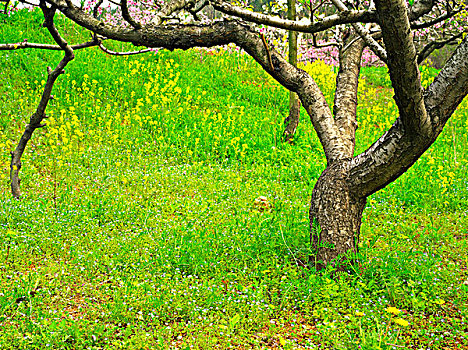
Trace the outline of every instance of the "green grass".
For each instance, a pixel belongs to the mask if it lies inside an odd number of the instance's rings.
[[[301,348],[334,349],[463,349],[468,347],[467,309],[468,157],[466,150],[468,128],[467,101],[462,104],[436,143],[403,177],[370,198],[364,215],[360,245],[360,264],[348,274],[317,273],[300,266],[309,253],[308,204],[314,183],[326,165],[322,150],[304,110],[294,145],[280,143],[288,93],[272,81],[249,57],[235,53],[196,51],[159,52],[128,58],[112,58],[95,49],[81,50],[55,86],[48,127],[37,131],[26,151],[21,172],[23,197],[19,202],[11,198],[8,181],[9,151],[14,147],[38,100],[47,65],[57,64],[61,54],[35,51],[0,52],[0,137],[0,342],[0,349],[154,349]],[[364,150],[392,123],[397,114],[390,89],[384,84],[385,72],[375,68],[363,70],[359,99],[358,153]],[[48,41],[37,14],[20,14],[13,18],[15,26],[1,23],[0,41]],[[334,78],[332,70],[317,66],[307,66],[332,101],[329,81]],[[70,41],[89,37],[62,19]],[[267,197],[271,206],[265,211],[254,204],[259,195]],[[427,86],[435,72],[423,68],[424,81]],[[397,316],[385,311],[392,306],[401,311]],[[396,318],[409,322],[408,326],[397,325]],[[113,43],[114,48],[130,46]]]

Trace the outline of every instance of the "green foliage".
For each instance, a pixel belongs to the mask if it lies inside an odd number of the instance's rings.
[[[468,188],[466,178],[468,121],[466,99],[435,144],[404,176],[369,199],[363,222],[358,262],[347,274],[328,271],[320,274],[303,267],[310,253],[308,203],[314,183],[326,165],[321,148],[304,110],[294,145],[280,143],[287,108],[287,92],[273,81],[247,56],[222,50],[153,53],[127,58],[110,57],[96,49],[81,50],[54,87],[47,127],[36,132],[24,156],[22,173],[23,200],[12,200],[7,183],[9,155],[38,101],[47,66],[58,63],[61,54],[30,50],[0,53],[0,136],[0,292],[0,349],[72,349],[263,348],[380,349],[407,348],[456,349],[467,345],[467,266]],[[359,98],[358,153],[364,150],[396,119],[396,110],[384,69],[363,69]],[[0,42],[49,41],[35,13],[20,13],[0,27]],[[306,67],[324,89],[328,103],[332,103],[334,73],[319,63]],[[87,35],[65,21],[68,41],[87,40]],[[422,68],[424,84],[429,84],[436,71]],[[269,200],[265,208],[256,207],[255,199],[263,195]],[[115,49],[132,49],[127,44],[107,43]]]

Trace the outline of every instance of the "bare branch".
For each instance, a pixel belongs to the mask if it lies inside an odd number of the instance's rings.
[[[63,58],[54,70],[48,69],[48,77],[41,98],[34,114],[31,116],[30,121],[21,137],[17,146],[11,154],[10,172],[11,188],[13,196],[18,199],[20,196],[20,185],[19,172],[21,168],[21,158],[27,144],[35,130],[44,126],[42,122],[45,117],[45,111],[51,98],[51,92],[54,84],[59,75],[62,74],[65,67],[74,57],[73,49],[67,43],[59,34],[54,24],[53,19],[56,9],[53,5],[50,9],[42,0],[40,6],[43,12],[45,20],[44,25],[48,30],[58,45],[65,53]]]
[[[432,123],[429,137],[418,139],[418,135],[407,132],[400,117],[390,129],[365,152],[352,159],[349,176],[351,180],[351,186],[357,190],[359,195],[367,196],[377,191],[393,181],[405,172],[427,149],[436,139],[441,132],[444,126],[457,107],[468,94],[468,51],[468,37],[466,37],[457,48],[453,55],[424,94],[424,102]]]
[[[0,2],[5,2],[5,4],[3,12],[5,14],[7,14],[8,7],[10,3],[10,0],[0,0]]]
[[[443,127],[456,108],[468,94],[468,37],[467,35],[458,46],[456,50],[434,81],[425,92],[425,101],[427,109],[432,121],[434,129],[437,134],[441,132]]]
[[[354,158],[351,163],[350,174],[357,195],[366,197],[384,187],[405,172],[435,140],[431,119],[426,110],[416,56],[416,52],[410,32],[410,24],[404,0],[376,0],[376,5],[379,16],[384,41],[388,54],[388,64],[390,76],[395,93],[395,99],[400,115],[392,127],[365,152]],[[392,13],[391,18],[387,13]]]
[[[110,55],[120,56],[124,56],[135,55],[145,53],[152,51],[152,49],[144,49],[136,51],[124,52],[119,52],[113,51],[107,48],[102,44],[100,42],[99,47],[103,52],[104,52]]]
[[[361,24],[357,23],[352,23],[353,28],[355,29],[358,34],[362,37],[365,42],[371,49],[382,61],[387,62],[387,54],[385,50],[370,34]],[[345,4],[340,0],[331,0],[334,5],[336,6],[339,11],[344,12],[349,11]]]
[[[456,10],[446,12],[446,13],[438,17],[428,21],[420,23],[412,23],[411,26],[412,29],[422,29],[431,27],[436,24],[445,21],[445,20],[450,18],[459,13],[464,9],[461,8]]]
[[[122,16],[133,28],[137,29],[137,30],[141,28],[141,24],[135,21],[131,16],[129,12],[128,7],[127,0],[121,0],[121,6]]]
[[[448,38],[442,40],[434,41],[429,42],[418,54],[417,59],[418,64],[421,64],[424,60],[430,56],[432,52],[443,47],[447,45],[453,45],[457,44],[458,40],[466,33],[464,32],[459,32],[458,34],[451,36]]]
[[[64,50],[60,46],[56,45],[36,43],[29,43],[26,39],[22,42],[18,43],[12,43],[0,44],[0,50],[15,50],[31,48],[33,49],[56,50],[54,51],[60,50]],[[91,41],[71,46],[72,50],[76,50],[99,45],[97,40],[93,40]]]
[[[99,8],[102,4],[104,0],[99,0],[95,5],[93,9],[93,15],[96,19],[98,16],[98,12]]]
[[[340,58],[339,61],[340,65],[336,80],[336,85],[333,111],[335,116],[335,121],[340,132],[348,153],[348,157],[352,158],[354,154],[355,142],[355,135],[357,127],[357,118],[356,120],[358,97],[358,79],[360,71],[362,53],[366,42],[358,35],[354,37],[349,37],[349,42],[344,49],[341,49],[339,54]]]
[[[317,41],[317,39],[316,35],[313,35],[313,46],[317,48],[323,48],[333,46],[340,48],[341,45],[337,42],[330,42],[320,43],[320,45]]]
[[[169,17],[175,12],[181,10],[185,8],[189,9],[193,8],[195,4],[195,0],[170,0],[165,2],[159,12],[153,18],[151,23],[154,25],[160,25],[163,21]]]
[[[305,23],[298,21],[288,20],[259,13],[250,11],[245,9],[220,0],[215,0],[211,2],[215,9],[226,14],[240,18],[254,23],[268,25],[273,27],[307,33],[317,33],[341,24],[345,24],[359,21],[366,23],[376,21],[376,16],[374,11],[368,11],[364,10],[356,11],[349,11],[328,16],[317,22],[311,23]]]
[[[420,80],[420,74],[416,58],[417,58],[412,36],[410,30],[410,25],[404,0],[377,0],[376,5],[379,15],[383,38],[388,54],[388,64],[392,85],[395,91],[395,100],[398,107],[402,121],[406,131],[422,136],[429,132],[430,122],[425,111],[423,99],[423,90]],[[388,17],[388,13],[393,13],[392,17]]]

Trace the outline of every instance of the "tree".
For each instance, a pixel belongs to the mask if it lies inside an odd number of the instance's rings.
[[[409,169],[437,138],[446,123],[468,92],[468,45],[465,4],[451,1],[415,0],[411,7],[402,0],[377,0],[366,5],[338,0],[313,4],[304,12],[311,20],[291,20],[252,11],[222,0],[175,0],[159,5],[150,1],[129,4],[126,0],[116,3],[112,20],[97,17],[103,0],[99,0],[91,9],[75,6],[70,0],[39,0],[46,26],[58,45],[44,47],[26,42],[0,45],[2,49],[24,48],[31,47],[62,50],[66,54],[55,70],[49,69],[49,75],[41,101],[12,156],[11,167],[12,194],[16,197],[20,196],[18,172],[21,166],[21,155],[34,130],[41,127],[53,84],[67,63],[73,59],[73,50],[98,44],[104,51],[103,40],[111,39],[149,48],[184,49],[195,47],[209,47],[234,43],[246,51],[277,81],[292,92],[296,93],[308,113],[322,145],[328,165],[319,178],[313,191],[310,208],[311,241],[316,253],[314,257],[317,269],[333,263],[336,267],[348,252],[357,252],[361,220],[367,197],[391,183]],[[354,155],[355,135],[359,120],[356,112],[358,83],[362,51],[367,46],[387,64],[399,114],[393,125],[363,153]],[[293,66],[276,51],[254,24],[259,24],[313,35],[333,30],[333,44],[339,48],[339,67],[333,110],[329,107],[313,78],[304,71]],[[457,42],[457,48],[434,81],[425,91],[422,86],[418,64],[432,50],[445,44]],[[57,11],[93,33],[93,41],[73,46],[65,42],[54,25],[53,18]],[[202,8],[210,6],[227,17],[212,21],[203,18]],[[191,13],[191,22],[173,22],[171,18],[181,13]],[[442,24],[459,30],[444,31],[444,39],[433,35]],[[422,30],[426,36],[424,42],[414,32]]]
[[[289,96],[289,116],[285,120],[285,129],[283,135],[284,141],[291,142],[295,134],[297,127],[299,123],[300,113],[300,102],[298,98],[296,93],[290,91]],[[297,32],[290,30],[288,33],[288,53],[289,63],[295,67],[297,67],[297,47],[298,37]],[[288,20],[296,20],[296,0],[288,0],[287,4],[288,10]]]

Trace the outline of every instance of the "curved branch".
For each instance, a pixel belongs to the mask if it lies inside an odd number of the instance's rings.
[[[11,154],[10,172],[11,188],[13,196],[18,199],[20,196],[20,185],[19,172],[21,168],[21,158],[28,142],[31,138],[34,131],[38,128],[45,126],[42,122],[46,117],[45,113],[48,103],[51,98],[51,94],[53,86],[56,80],[63,71],[65,67],[74,57],[73,49],[68,44],[59,34],[54,24],[53,19],[56,9],[55,7],[49,8],[41,1],[40,6],[44,14],[45,20],[44,25],[48,30],[58,45],[65,53],[63,58],[54,70],[48,67],[48,77],[41,98],[34,114],[31,116],[30,121],[21,137],[17,146]]]
[[[119,56],[127,56],[140,54],[152,51],[152,49],[144,49],[136,51],[125,52],[121,52],[113,51],[107,48],[101,43],[100,42],[99,47],[103,52],[104,52],[110,55]]]
[[[430,56],[432,52],[438,49],[440,49],[447,45],[453,45],[457,44],[457,40],[461,38],[465,33],[466,32],[459,32],[459,33],[443,40],[433,41],[430,42],[426,45],[424,47],[418,54],[417,60],[418,64],[421,64],[424,60]]]
[[[121,0],[121,6],[122,16],[132,27],[136,29],[140,29],[141,28],[141,24],[135,21],[131,16],[129,12],[127,1],[128,0]]]
[[[273,27],[306,33],[317,33],[341,24],[346,24],[356,22],[360,22],[367,23],[376,22],[376,15],[375,11],[360,10],[346,11],[331,15],[313,23],[305,23],[298,21],[282,19],[278,17],[271,16],[260,13],[250,11],[244,8],[240,7],[219,0],[215,0],[211,2],[215,9],[226,14],[240,18],[244,20],[259,24],[268,25]]]

